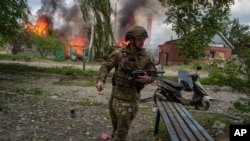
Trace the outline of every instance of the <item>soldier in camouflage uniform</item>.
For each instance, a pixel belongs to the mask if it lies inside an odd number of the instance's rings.
[[[109,102],[109,107],[112,124],[114,129],[112,135],[116,141],[125,141],[129,129],[132,121],[135,117],[137,113],[138,109],[138,105],[140,97],[140,92],[141,88],[138,88],[138,83],[142,84],[149,83],[154,81],[153,77],[151,77],[146,73],[142,76],[138,76],[137,79],[132,81],[129,79],[133,70],[141,70],[145,69],[150,70],[156,70],[154,63],[151,57],[145,50],[143,47],[144,42],[148,35],[145,29],[140,26],[135,25],[129,28],[125,36],[125,41],[129,41],[129,44],[126,46],[118,49],[111,53],[107,61],[103,63],[99,70],[99,73],[96,87],[98,91],[102,91],[104,88],[104,84],[108,74],[108,72],[115,68],[114,75],[112,79],[113,86],[112,91],[111,98]]]

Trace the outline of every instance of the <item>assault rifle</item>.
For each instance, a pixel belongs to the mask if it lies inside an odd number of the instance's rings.
[[[146,72],[149,76],[153,77],[156,77],[158,75],[156,74],[161,74],[165,73],[165,71],[161,71],[151,70],[135,70],[131,72],[131,79],[134,80],[135,79],[139,76],[144,76]]]
[[[162,74],[166,72],[164,71],[148,70],[135,70],[131,72],[131,77],[130,75],[129,79],[131,82],[130,84],[134,85],[135,84],[137,88],[137,91],[140,92],[140,90],[144,88],[144,84],[142,83],[137,83],[136,81],[136,84],[134,80],[137,79],[138,76],[144,76],[146,72],[149,76],[153,77],[157,77],[157,74]]]

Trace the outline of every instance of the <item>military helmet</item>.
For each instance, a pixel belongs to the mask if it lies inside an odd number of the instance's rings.
[[[125,41],[127,41],[131,39],[138,38],[144,38],[144,39],[148,38],[148,34],[145,28],[141,26],[135,25],[134,25],[130,27],[125,35]]]

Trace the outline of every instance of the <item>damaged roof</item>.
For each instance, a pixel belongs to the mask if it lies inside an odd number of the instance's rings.
[[[226,37],[221,34],[223,33],[218,33],[217,35],[216,33],[212,39],[211,43],[207,44],[210,46],[217,47],[226,47],[234,49],[234,46],[225,38]],[[177,44],[178,39],[173,39],[175,40],[170,40],[165,42],[164,44],[172,43],[176,43]]]

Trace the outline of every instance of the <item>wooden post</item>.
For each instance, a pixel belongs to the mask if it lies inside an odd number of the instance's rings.
[[[83,69],[85,72],[85,66],[86,64],[84,58],[83,60]]]

